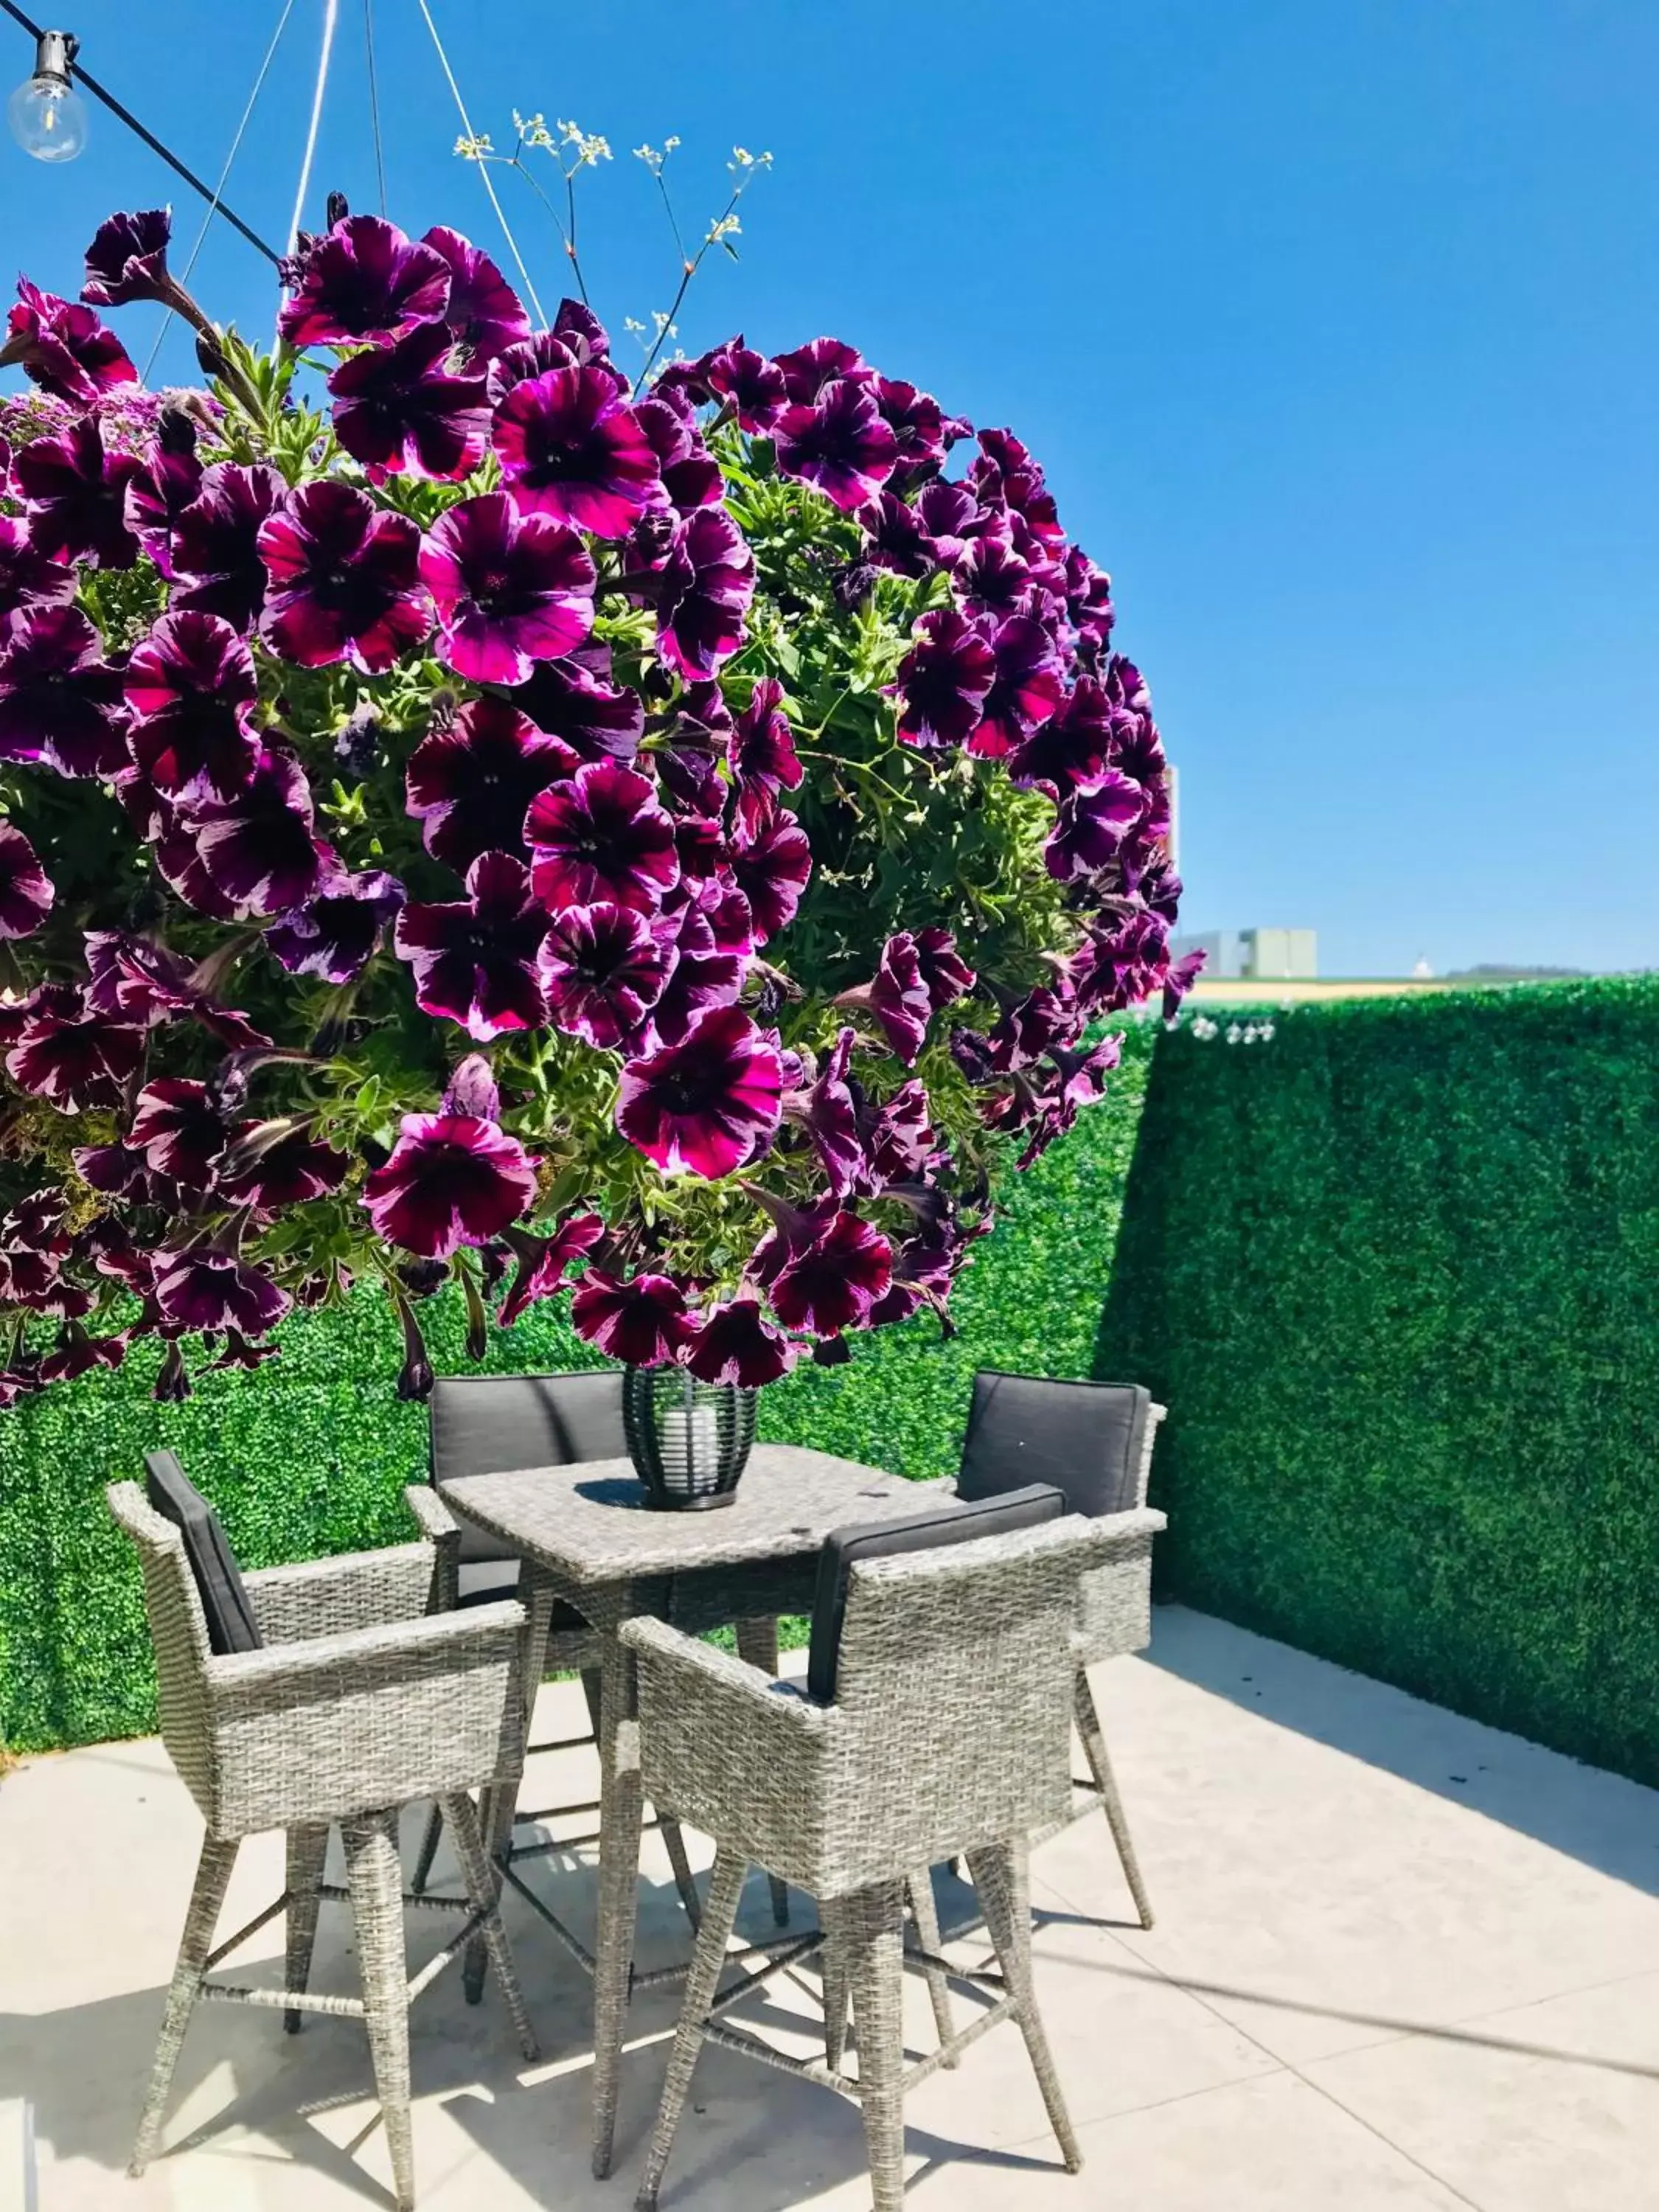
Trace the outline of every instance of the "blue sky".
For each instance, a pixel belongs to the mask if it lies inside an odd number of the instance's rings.
[[[585,183],[585,260],[596,303],[612,322],[668,304],[671,246],[632,146],[678,132],[682,216],[712,213],[734,140],[777,161],[745,204],[742,262],[709,269],[681,324],[691,349],[739,325],[769,348],[830,330],[982,422],[1013,424],[1043,457],[1068,527],[1115,576],[1122,645],[1144,664],[1182,784],[1182,856],[1191,926],[1313,925],[1327,972],[1389,974],[1506,959],[1610,969],[1659,964],[1659,428],[1653,88],[1659,77],[1659,8],[1649,0],[705,0],[702,6],[430,0],[477,125],[506,137],[514,102],[607,134],[617,159]],[[87,63],[198,169],[216,174],[278,10],[278,0],[169,0],[166,10],[74,0]],[[375,18],[391,213],[411,230],[443,219],[499,245],[476,174],[449,155],[458,124],[414,0],[380,0]],[[84,241],[105,211],[168,197],[167,173],[113,119],[94,110],[93,143],[73,168],[48,171],[0,143],[0,268],[71,290]],[[227,198],[279,242],[297,178],[323,0],[299,0]],[[375,204],[361,0],[345,0],[310,216],[331,185]],[[264,264],[222,228],[204,252],[196,288],[211,313],[267,331],[275,304]],[[507,176],[508,212],[544,294],[560,289],[557,241],[527,188]],[[26,75],[27,41],[0,21],[0,70]],[[154,329],[146,307],[121,319],[141,363]],[[184,378],[190,357],[174,339],[158,373]],[[193,238],[197,210],[178,192],[179,230]]]

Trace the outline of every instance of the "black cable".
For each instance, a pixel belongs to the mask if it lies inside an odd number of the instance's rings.
[[[220,199],[199,178],[76,60],[71,66],[72,77],[130,128],[180,177],[273,264],[280,268],[282,257]],[[38,42],[46,34],[10,0],[0,0],[0,8]]]

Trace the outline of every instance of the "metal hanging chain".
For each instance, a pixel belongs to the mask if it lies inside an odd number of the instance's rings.
[[[325,0],[323,33],[308,125],[294,207],[288,234],[288,252],[291,257],[297,245],[316,152],[338,16],[338,0]]]
[[[388,211],[376,64],[373,6],[373,0],[363,0],[363,8],[369,100],[379,195],[380,213],[384,221]]]
[[[546,317],[491,179],[487,163],[481,160],[476,163],[487,193],[532,303],[538,324],[545,324]],[[427,0],[417,0],[459,112],[465,136],[470,139],[476,137],[458,84]]]

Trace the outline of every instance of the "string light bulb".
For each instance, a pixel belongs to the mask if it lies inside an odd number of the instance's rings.
[[[71,65],[79,43],[72,33],[47,30],[38,36],[34,73],[10,95],[7,109],[9,126],[18,144],[34,159],[51,163],[71,161],[80,154],[87,139],[87,108],[72,83]]]

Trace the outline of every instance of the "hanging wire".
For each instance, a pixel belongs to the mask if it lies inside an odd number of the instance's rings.
[[[316,150],[338,15],[338,0],[325,0],[323,35],[308,127],[293,212],[288,234],[287,253],[291,257],[296,250]]]
[[[373,8],[373,0],[363,0],[363,9],[369,98],[380,215],[384,220],[387,211],[387,199],[377,77]]]
[[[215,185],[208,208],[179,279],[182,285],[187,288],[248,127],[296,0],[286,0],[255,78],[234,135]],[[174,313],[170,306],[165,312],[144,368],[142,380],[147,386]]]
[[[497,194],[486,162],[480,159],[476,165],[533,308],[538,324],[544,324],[546,319],[532,280]],[[466,137],[472,139],[475,134],[459,87],[427,0],[417,0],[458,110]]]

